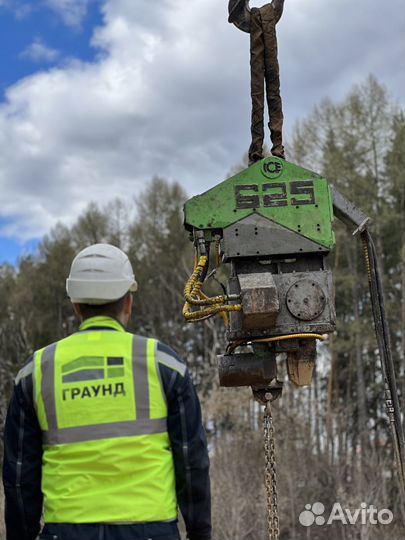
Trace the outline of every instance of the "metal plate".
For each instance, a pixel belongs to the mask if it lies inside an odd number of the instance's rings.
[[[324,291],[316,281],[308,279],[301,279],[291,286],[286,296],[286,301],[289,312],[298,319],[306,321],[313,320],[323,313],[326,303],[326,299]]]
[[[258,257],[291,254],[316,253],[327,253],[328,249],[304,236],[305,231],[298,224],[296,232],[291,230],[275,222],[258,215],[252,215],[224,229],[223,236],[224,259],[226,263],[231,259],[235,258]],[[310,227],[314,227],[313,223]]]
[[[288,162],[279,159],[282,166],[281,175],[274,180],[263,175],[263,168],[269,163],[268,170],[273,170],[277,158],[273,156],[259,162],[206,192],[187,201],[184,208],[186,229],[190,231],[194,229],[204,230],[206,238],[219,230],[223,230],[249,216],[259,215],[314,243],[328,251],[334,246],[335,240],[332,228],[333,215],[331,194],[327,181],[318,175]],[[255,223],[252,228],[253,238],[249,240],[255,245],[261,236],[261,225],[257,227],[259,235],[255,236]],[[272,243],[279,232],[272,230],[268,238]],[[300,245],[302,253],[305,253],[305,246]],[[233,249],[236,253],[241,250]],[[235,239],[242,240],[242,236]]]

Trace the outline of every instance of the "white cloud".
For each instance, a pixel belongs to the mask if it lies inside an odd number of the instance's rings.
[[[32,6],[28,4],[22,4],[20,5],[15,7],[14,12],[16,19],[21,20],[23,20],[27,18],[31,15],[34,10],[33,6]]]
[[[20,58],[32,60],[34,62],[53,62],[57,60],[61,52],[46,45],[41,38],[37,37],[32,43],[21,52]]]
[[[87,12],[88,6],[91,0],[45,0],[45,2],[49,8],[53,10],[60,15],[65,23],[70,26],[75,27],[79,26],[84,18]]]
[[[25,19],[35,10],[35,6],[20,0],[0,0],[0,7],[11,11],[14,15],[17,20],[21,20]]]
[[[248,148],[250,131],[249,62],[249,37],[227,23],[227,3],[216,0],[106,0],[103,5],[103,25],[94,33],[93,44],[100,52],[95,63],[74,62],[24,79],[7,90],[7,100],[0,108],[0,213],[10,224],[0,233],[24,239],[41,235],[60,219],[70,224],[90,200],[105,202],[118,195],[131,200],[154,174],[180,180],[190,194],[201,192],[219,182]],[[299,3],[288,3],[278,30],[283,93],[287,131],[323,97],[341,98],[352,86],[373,71],[402,101],[403,73],[403,0],[393,0],[382,7],[379,0],[344,0],[333,4],[318,0],[303,0]],[[58,6],[80,4],[76,0],[57,1]]]

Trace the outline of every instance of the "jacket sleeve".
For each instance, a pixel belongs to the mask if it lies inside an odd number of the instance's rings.
[[[177,500],[185,523],[189,540],[211,540],[211,507],[209,469],[209,461],[206,436],[202,423],[200,403],[189,373],[184,364],[171,349],[160,343],[158,349],[159,368],[168,405],[168,429],[174,460],[176,479]]]
[[[39,533],[43,499],[41,489],[42,443],[42,435],[33,404],[32,359],[17,377],[12,398],[8,409],[4,433],[3,481],[5,496],[5,512],[6,540],[34,540]]]

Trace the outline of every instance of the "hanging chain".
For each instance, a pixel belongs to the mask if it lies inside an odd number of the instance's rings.
[[[264,448],[265,454],[265,482],[267,498],[267,507],[268,517],[267,515],[269,540],[279,540],[279,522],[278,509],[277,484],[275,445],[274,430],[270,399],[266,404],[264,412],[263,421]]]

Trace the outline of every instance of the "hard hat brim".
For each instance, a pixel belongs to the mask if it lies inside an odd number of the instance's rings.
[[[72,303],[81,303],[95,305],[100,305],[116,301],[123,297],[128,292],[136,292],[138,288],[138,284],[135,280],[131,281],[127,280],[112,280],[88,281],[81,279],[79,280],[68,278],[66,282],[67,291],[74,289],[75,293],[75,297],[70,297]]]

